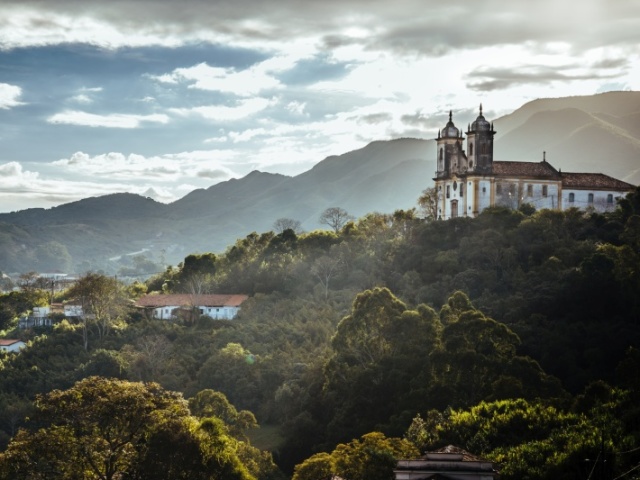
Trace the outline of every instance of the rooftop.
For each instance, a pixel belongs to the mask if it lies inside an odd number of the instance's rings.
[[[137,306],[146,307],[185,306],[229,307],[238,307],[249,298],[247,295],[239,294],[171,294],[167,295],[147,295],[139,299],[136,303]]]

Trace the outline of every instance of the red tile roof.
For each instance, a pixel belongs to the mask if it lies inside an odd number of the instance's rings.
[[[0,339],[0,346],[10,346],[21,341],[16,339]]]
[[[237,294],[203,294],[199,295],[195,294],[171,294],[167,295],[147,295],[139,299],[135,304],[142,307],[190,306],[225,307],[238,307],[249,298],[247,295]]]
[[[501,161],[493,161],[493,175],[512,177],[510,176],[531,177],[553,179],[558,179],[560,174],[557,170],[546,161],[538,162]]]
[[[600,173],[563,173],[561,175],[563,188],[587,189],[618,190],[626,190],[631,191],[635,189],[634,185],[628,183]]]

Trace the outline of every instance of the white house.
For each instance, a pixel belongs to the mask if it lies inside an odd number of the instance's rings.
[[[496,206],[517,208],[524,203],[532,204],[536,209],[553,209],[566,210],[573,207],[585,209],[590,208],[602,212],[614,210],[617,199],[634,190],[635,186],[600,173],[571,173],[561,172],[548,163],[544,154],[541,162],[494,161],[493,152],[495,130],[482,114],[482,105],[479,115],[466,131],[466,151],[463,147],[464,134],[453,124],[451,111],[447,125],[437,134],[437,168],[435,180],[438,218],[446,219],[464,216],[475,217],[486,208]]]
[[[21,349],[27,345],[25,343],[19,340],[15,339],[0,339],[0,350],[11,352],[17,352]]]
[[[65,304],[63,308],[64,308],[64,314],[66,318],[81,317],[83,314],[83,310],[81,305],[79,305]]]
[[[217,294],[203,294],[199,295],[185,294],[171,294],[169,295],[147,295],[141,298],[136,302],[136,306],[146,309],[152,310],[152,317],[160,319],[174,319],[178,317],[178,312],[183,311],[195,312],[199,315],[205,315],[215,319],[222,319],[231,320],[238,314],[241,304],[248,299],[248,295],[235,294],[231,295]]]

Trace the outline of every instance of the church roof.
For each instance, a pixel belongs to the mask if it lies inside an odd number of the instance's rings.
[[[442,138],[460,138],[460,131],[454,124],[452,120],[452,113],[450,110],[449,115],[449,120],[445,127],[442,130]]]
[[[563,172],[561,175],[563,188],[574,189],[592,189],[615,190],[631,190],[635,189],[635,186],[626,182],[622,181],[601,173],[568,173]]]
[[[479,115],[475,121],[471,125],[469,129],[470,132],[485,131],[492,131],[492,126],[485,118],[482,113],[482,104],[480,104]]]
[[[546,161],[538,162],[499,161],[493,161],[493,174],[496,175],[511,177],[511,176],[532,177],[540,178],[557,179],[560,175],[558,171]]]

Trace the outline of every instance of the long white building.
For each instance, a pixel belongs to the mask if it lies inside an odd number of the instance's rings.
[[[547,162],[544,154],[541,162],[493,161],[495,131],[492,124],[483,117],[481,104],[479,115],[466,131],[466,149],[463,148],[464,134],[453,124],[451,111],[447,125],[437,134],[437,171],[434,180],[437,193],[437,206],[438,218],[446,219],[464,216],[476,217],[485,208],[495,206],[517,208],[525,202],[539,209],[557,209],[564,210],[574,207],[585,209],[590,208],[601,212],[614,210],[617,199],[634,190],[635,186],[600,173],[573,173],[561,172]]]

